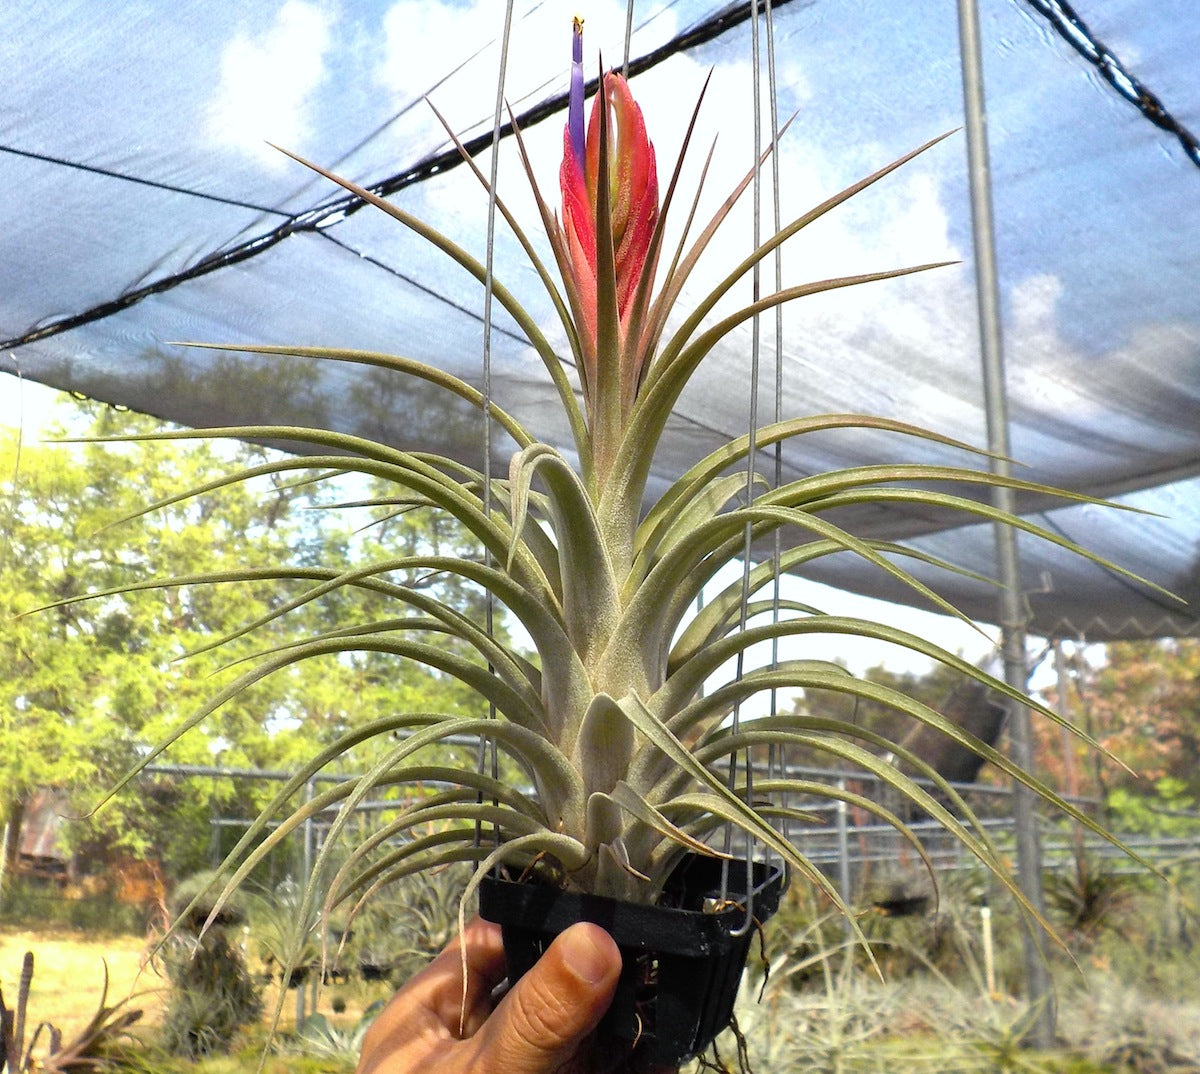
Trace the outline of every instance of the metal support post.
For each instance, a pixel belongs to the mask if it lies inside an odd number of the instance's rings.
[[[838,884],[840,897],[848,908],[851,904],[851,876],[849,854],[848,808],[844,799],[838,798],[835,804],[836,831],[838,866]],[[847,918],[844,923],[846,934],[848,938],[853,934],[850,918]],[[845,779],[838,779],[838,790],[844,792],[846,787]]]
[[[301,891],[310,882],[313,865],[313,828],[312,817],[307,817],[302,825]],[[306,1003],[306,988],[304,982],[297,982],[296,987],[296,1027],[298,1031],[307,1016]],[[314,781],[310,779],[305,785],[305,804],[311,802],[315,793]],[[304,922],[294,922],[296,928],[300,929],[304,927]],[[303,944],[298,944],[298,948],[302,948]],[[285,973],[289,967],[285,967]]]
[[[958,11],[973,232],[973,242],[989,449],[993,452],[992,469],[998,476],[1009,477],[1009,430],[1001,330],[979,22],[976,0],[958,0]],[[1016,534],[1010,527],[997,523],[995,530],[997,565],[1002,586],[1000,612],[1005,681],[1023,692],[1027,687],[1024,622]],[[1040,914],[1044,906],[1041,869],[1041,848],[1032,792],[1019,783],[1013,788],[1019,882],[1022,892]],[[1038,1018],[1030,1028],[1029,1042],[1036,1047],[1052,1047],[1055,1030],[1055,1016],[1049,971],[1035,924],[1028,922],[1023,930],[1027,996],[1038,1009]],[[1028,771],[1032,766],[1032,732],[1029,708],[1009,700],[1007,724],[1012,762]],[[1014,514],[1015,497],[1011,489],[997,487],[992,492],[992,504],[1000,510]]]

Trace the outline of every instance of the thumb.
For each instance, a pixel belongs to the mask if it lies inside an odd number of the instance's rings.
[[[573,1058],[581,1042],[594,1030],[611,1003],[621,968],[621,955],[613,939],[599,926],[580,922],[559,935],[532,969],[518,981],[486,1023],[485,1032],[476,1037],[481,1046],[479,1070],[507,1074],[552,1074]]]

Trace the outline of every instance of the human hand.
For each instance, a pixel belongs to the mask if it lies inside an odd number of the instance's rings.
[[[475,917],[459,937],[397,993],[366,1034],[356,1074],[615,1074],[629,1069],[626,1056],[597,1055],[587,1040],[610,1005],[621,969],[621,956],[615,943],[600,926],[579,923],[562,934],[492,1010],[491,994],[506,974],[500,927]],[[462,951],[466,952],[467,982],[464,994]]]

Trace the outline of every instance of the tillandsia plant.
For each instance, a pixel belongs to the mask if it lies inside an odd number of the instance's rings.
[[[109,978],[107,964],[103,963],[103,982],[98,1008],[82,1031],[65,1043],[60,1029],[46,1020],[33,1025],[27,1020],[34,968],[34,954],[27,951],[23,958],[15,1008],[7,1007],[0,992],[0,1074],[78,1074],[82,1071],[105,1069],[119,1063],[121,1047],[129,1042],[132,1027],[142,1017],[142,1011],[128,1006],[135,997],[123,999],[111,1006],[107,1004]]]
[[[1022,899],[966,803],[920,757],[853,723],[792,712],[729,720],[749,698],[774,690],[821,690],[881,702],[965,746],[1084,825],[1095,825],[1033,776],[932,709],[831,663],[787,656],[713,686],[713,677],[753,644],[777,640],[788,654],[814,634],[880,639],[941,662],[1060,723],[1057,714],[928,640],[897,628],[768,598],[774,577],[834,554],[857,555],[947,613],[954,610],[895,560],[917,552],[848,532],[830,517],[837,507],[905,500],[1009,525],[1096,559],[1059,535],[959,493],[963,485],[1057,492],[970,466],[877,464],[805,477],[776,486],[742,473],[754,451],[830,429],[869,429],[973,452],[966,443],[900,421],[840,413],[787,418],[738,437],[699,461],[647,506],[648,476],[668,419],[688,380],[721,339],[756,315],[818,292],[892,278],[934,267],[921,265],[791,285],[714,320],[715,306],[762,261],[808,226],[936,143],[938,138],[843,190],[784,226],[730,270],[692,309],[673,316],[698,260],[754,177],[753,167],[704,225],[693,228],[710,151],[677,238],[667,239],[700,101],[661,195],[655,153],[630,86],[618,73],[602,74],[586,125],[581,28],[576,23],[558,212],[544,196],[519,129],[515,140],[557,268],[557,279],[505,202],[488,190],[549,294],[578,372],[578,390],[543,329],[477,258],[397,205],[312,163],[302,162],[422,236],[485,285],[524,333],[556,389],[571,430],[573,457],[546,443],[469,383],[400,355],[299,346],[231,346],[227,350],[365,364],[431,383],[478,408],[515,446],[506,480],[441,457],[318,429],[263,425],[161,434],[165,437],[238,437],[302,443],[313,455],[276,460],[229,476],[224,484],[301,469],[364,475],[395,488],[394,503],[447,513],[474,535],[485,555],[479,559],[425,555],[378,559],[349,570],[293,565],[143,583],[152,586],[270,580],[303,588],[236,637],[329,594],[366,590],[394,603],[394,618],[358,623],[266,653],[144,759],[151,760],[231,697],[297,662],[364,650],[422,662],[469,685],[481,699],[477,717],[433,712],[386,713],[352,730],[302,764],[230,855],[230,891],[271,848],[320,810],[341,806],[315,876],[359,803],[380,789],[422,781],[446,786],[400,811],[347,855],[311,899],[352,904],[401,876],[459,861],[475,862],[480,874],[499,865],[563,888],[653,904],[681,854],[718,854],[716,834],[730,825],[790,864],[792,871],[841,901],[821,872],[773,823],[807,818],[785,804],[817,796],[847,801],[893,825],[923,854],[919,842],[898,814],[849,790],[776,771],[753,779],[727,767],[731,757],[795,746],[868,771],[950,831]],[[482,588],[532,638],[533,655],[505,642],[426,592],[394,579],[412,569],[456,575]],[[432,764],[421,751],[455,735],[479,736],[526,774],[535,791],[528,797],[484,767]],[[296,807],[289,801],[317,774],[369,739],[385,748],[371,768]],[[744,559],[748,534],[755,543],[780,532],[792,543],[695,609],[697,596],[727,564]],[[447,634],[467,645],[471,659],[438,644]],[[461,150],[486,190],[489,180]],[[776,603],[781,615],[755,618]]]

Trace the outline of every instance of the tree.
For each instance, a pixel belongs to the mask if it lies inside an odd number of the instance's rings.
[[[795,702],[795,710],[818,716],[845,721],[913,748],[918,755],[934,764],[941,740],[950,743],[944,736],[894,709],[870,700],[855,698],[831,691],[809,691]],[[946,706],[956,704],[957,692],[972,685],[971,681],[944,665],[934,664],[924,673],[894,671],[883,665],[868,669],[862,676],[869,681],[893,688],[953,718],[957,715]],[[829,761],[813,756],[803,762],[826,767]],[[974,727],[969,727],[975,734],[980,732]]]
[[[170,498],[230,471],[274,456],[261,446],[196,440],[20,445],[11,433],[0,439],[0,563],[0,655],[7,672],[0,684],[0,810],[10,867],[18,850],[25,807],[37,788],[66,788],[73,813],[85,814],[163,733],[196,710],[241,668],[228,666],[264,644],[278,645],[385,615],[382,599],[361,591],[352,602],[343,591],[290,610],[251,642],[236,635],[243,626],[282,608],[312,583],[275,579],[200,587],[179,585],[73,602],[77,598],[156,578],[216,571],[240,572],[281,562],[343,568],[365,554],[405,554],[461,544],[463,535],[429,525],[420,511],[387,504],[332,510],[313,510],[357,494],[322,475],[277,475],[179,503]],[[394,708],[451,708],[466,703],[463,690],[424,669],[402,668],[374,653],[304,663],[268,678],[223,707],[171,750],[171,761],[241,767],[284,768],[348,726]],[[251,816],[274,788],[162,778],[142,781],[89,821],[70,825],[75,843],[92,841],[139,856],[154,848],[177,876],[207,864],[207,821],[213,807]],[[163,427],[152,419],[85,404],[64,415],[64,430],[96,436],[157,433]],[[413,573],[410,584],[435,588],[481,619],[480,596],[459,579]]]
[[[1133,771],[1105,762],[1079,744],[1072,745],[1082,793],[1106,797],[1114,791],[1137,795],[1157,796],[1156,786],[1170,787],[1170,797],[1200,799],[1200,639],[1179,638],[1159,640],[1117,642],[1106,645],[1104,664],[1095,670],[1077,658],[1072,696],[1066,699],[1084,728]],[[1045,758],[1063,756],[1063,744],[1048,739],[1039,751]],[[1056,694],[1051,695],[1053,703],[1060,703]]]

